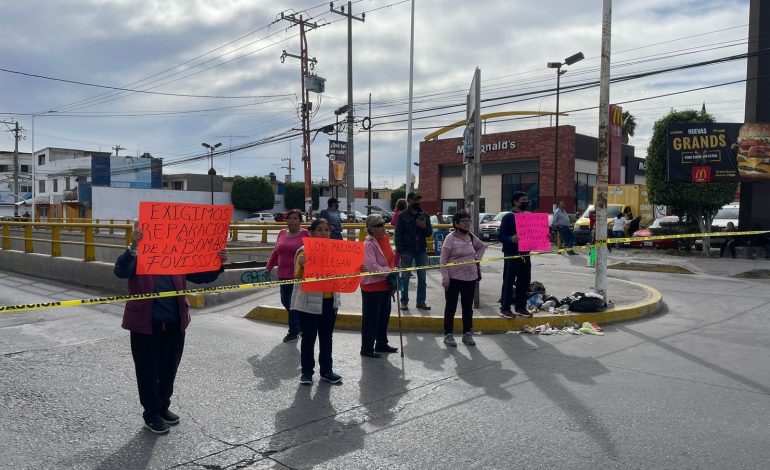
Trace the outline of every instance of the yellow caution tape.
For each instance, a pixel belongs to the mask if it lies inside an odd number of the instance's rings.
[[[517,255],[486,258],[472,261],[454,262],[441,265],[416,266],[404,268],[395,268],[386,271],[366,272],[344,275],[328,276],[315,278],[267,281],[234,285],[140,294],[135,294],[55,301],[30,304],[23,304],[4,306],[0,306],[0,312],[15,312],[100,304],[181,296],[182,295],[221,292],[229,292],[239,290],[269,288],[283,285],[307,283],[324,280],[333,280],[376,275],[383,275],[424,270],[446,268],[474,264],[480,264],[511,259],[525,259],[531,256],[562,253],[571,250],[588,250],[594,247],[617,243],[630,242],[638,242],[668,239],[759,235],[769,233],[770,231],[748,231],[744,232],[727,232],[668,235],[663,236],[615,238],[589,245],[539,252],[532,252],[528,255]]]

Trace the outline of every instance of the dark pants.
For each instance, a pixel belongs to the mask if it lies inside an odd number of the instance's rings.
[[[176,374],[183,353],[185,333],[180,330],[180,323],[153,324],[153,333],[149,335],[134,332],[130,332],[131,350],[135,366],[140,402],[144,409],[143,416],[146,421],[169,408]]]
[[[504,265],[503,281],[501,305],[501,309],[505,310],[510,309],[513,302],[515,308],[521,309],[526,308],[527,297],[526,297],[531,279],[531,264],[529,256],[522,258],[516,258],[505,260]],[[513,292],[514,285],[515,287],[515,299]]]
[[[561,238],[563,246],[567,248],[572,248],[574,245],[574,235],[572,231],[569,227],[565,226],[555,226]]]
[[[383,348],[388,345],[387,332],[391,309],[391,296],[390,291],[372,292],[368,292],[362,291],[362,334],[361,353],[373,352],[376,343],[377,348]]]
[[[313,374],[315,366],[314,352],[316,337],[319,341],[319,357],[320,373],[322,377],[333,371],[332,366],[332,338],[337,312],[333,307],[334,299],[324,299],[321,315],[297,311],[300,321],[302,334],[301,345],[301,369],[303,374]]]
[[[730,255],[731,253],[732,258],[736,258],[736,244],[735,239],[730,238],[724,241],[720,246],[720,257],[723,257],[726,248],[730,250]]]
[[[462,313],[463,333],[471,332],[472,327],[473,304],[476,285],[476,281],[467,281],[450,279],[448,288],[445,291],[444,330],[444,334],[449,334],[453,333],[453,326],[459,295],[461,304]]]
[[[288,314],[288,323],[289,329],[288,333],[291,335],[298,335],[300,332],[300,322],[299,317],[296,312],[291,310],[290,307],[291,300],[294,284],[280,285],[281,302]]]

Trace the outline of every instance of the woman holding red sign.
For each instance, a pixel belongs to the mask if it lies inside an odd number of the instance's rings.
[[[399,349],[388,345],[387,331],[391,309],[391,283],[389,278],[398,274],[362,276],[361,283],[362,305],[362,342],[360,356],[379,358],[381,353],[396,353]],[[379,214],[370,214],[366,220],[366,227],[369,234],[364,243],[365,256],[364,261],[364,270],[371,273],[393,269],[395,261],[395,254],[391,246],[383,217]]]
[[[340,304],[339,294],[335,292],[304,292],[298,284],[292,294],[290,308],[299,318],[302,332],[301,347],[301,373],[300,384],[311,385],[315,364],[314,353],[316,337],[319,341],[319,355],[320,375],[322,379],[333,384],[341,383],[342,377],[332,371],[332,337],[338,309]],[[309,226],[310,236],[316,238],[330,238],[331,231],[329,222],[322,218],[318,218]],[[297,251],[295,258],[295,279],[303,279],[305,262],[304,246]]]
[[[303,245],[302,239],[311,235],[307,230],[300,227],[301,217],[301,212],[295,208],[286,213],[286,220],[287,228],[280,231],[273,251],[265,267],[265,272],[271,274],[274,268],[278,266],[278,280],[294,280],[294,272],[295,254]],[[298,340],[300,331],[300,325],[299,316],[292,312],[290,306],[294,284],[286,284],[280,286],[281,303],[287,311],[289,328],[287,335],[283,338],[283,342],[290,342]]]

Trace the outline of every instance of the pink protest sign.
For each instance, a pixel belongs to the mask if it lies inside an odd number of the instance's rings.
[[[544,213],[515,213],[516,229],[519,238],[518,247],[519,251],[549,251],[551,247],[548,222],[548,214]]]

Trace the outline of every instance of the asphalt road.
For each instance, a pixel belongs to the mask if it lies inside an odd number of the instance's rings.
[[[477,348],[445,349],[438,334],[405,334],[405,358],[363,359],[358,356],[360,336],[351,332],[335,332],[335,371],[344,376],[344,385],[298,386],[298,343],[281,344],[285,329],[240,318],[250,305],[231,303],[194,314],[171,408],[183,418],[169,435],[158,437],[143,429],[127,333],[120,329],[121,304],[0,315],[0,468],[93,468],[116,469],[163,468],[330,468],[373,469],[450,468],[646,468],[766,468],[770,458],[770,365],[770,291],[768,281],[734,278],[728,274],[758,268],[770,269],[768,261],[677,259],[654,254],[655,262],[686,263],[697,271],[692,275],[612,270],[611,275],[653,286],[663,293],[667,311],[646,320],[606,327],[606,337],[479,335]],[[98,295],[66,284],[49,283],[0,271],[0,305]]]

